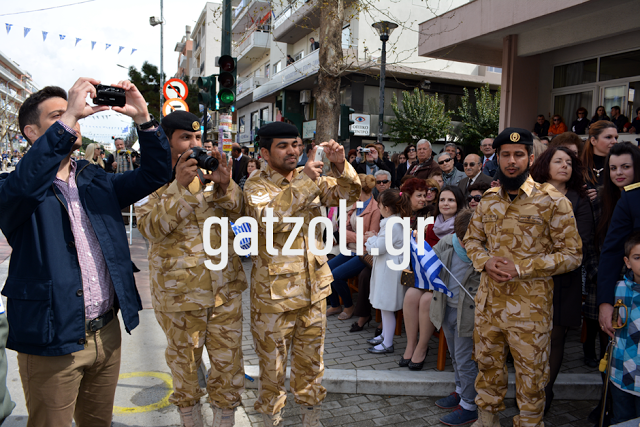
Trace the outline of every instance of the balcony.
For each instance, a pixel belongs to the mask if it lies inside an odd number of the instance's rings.
[[[238,83],[237,98],[240,99],[249,94],[255,89],[259,87],[269,81],[269,78],[265,77],[260,77],[252,76]]]
[[[238,73],[242,74],[252,62],[269,52],[270,48],[270,43],[271,37],[269,33],[256,30],[245,35],[245,37],[232,47],[233,56],[237,58]]]
[[[25,101],[25,97],[24,97],[20,95],[14,90],[10,88],[9,88],[4,84],[0,84],[0,93],[3,95],[8,96],[12,98],[21,104]]]
[[[248,28],[255,25],[264,25],[270,18],[271,8],[270,1],[266,0],[243,0],[235,11],[232,24],[232,34],[234,42],[238,42],[246,33]]]
[[[189,76],[192,78],[196,78],[200,76],[200,71],[198,67],[192,67],[191,69],[190,67]]]
[[[273,37],[275,41],[292,44],[298,41],[305,36],[320,26],[320,11],[319,0],[298,0],[294,2],[277,17],[273,24]]]
[[[0,65],[0,77],[2,77],[6,80],[7,80],[23,89],[26,89],[25,82],[14,74],[12,71],[2,65]]]
[[[253,95],[253,101],[257,101],[266,97],[293,84],[316,74],[320,68],[319,63],[319,50],[315,50],[304,58],[291,64],[278,73],[272,76],[270,80],[254,90]],[[313,83],[309,83],[309,89]]]

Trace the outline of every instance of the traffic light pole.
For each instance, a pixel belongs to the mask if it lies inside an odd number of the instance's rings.
[[[231,38],[232,23],[231,21],[232,9],[232,0],[223,0],[222,32],[221,47],[221,56],[227,55],[232,56],[231,45],[232,36]]]

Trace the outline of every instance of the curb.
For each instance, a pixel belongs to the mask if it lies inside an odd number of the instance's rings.
[[[413,372],[373,370],[353,370],[325,369],[322,384],[331,393],[417,396],[436,397],[446,396],[455,389],[454,372],[427,372],[417,375]],[[558,374],[554,387],[555,400],[600,400],[602,381],[600,375],[592,374]],[[259,367],[254,365],[244,366],[245,374],[255,380],[245,379],[245,389],[258,389]],[[515,374],[509,373],[507,398],[515,398]],[[285,387],[289,387],[290,369],[287,367]]]

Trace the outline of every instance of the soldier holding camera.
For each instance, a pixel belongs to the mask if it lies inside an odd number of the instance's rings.
[[[205,343],[212,367],[208,378],[207,389],[214,414],[214,426],[233,426],[235,408],[241,404],[241,394],[244,388],[244,374],[242,358],[242,293],[247,287],[246,277],[239,258],[233,250],[233,232],[229,231],[229,247],[227,253],[232,254],[224,271],[209,270],[205,265],[206,260],[219,264],[220,256],[203,256],[203,224],[209,216],[226,217],[235,222],[242,214],[244,200],[240,188],[231,180],[226,161],[216,149],[209,155],[199,147],[201,138],[200,125],[196,116],[185,111],[175,111],[164,118],[161,125],[170,141],[174,179],[135,205],[139,231],[152,243],[148,251],[152,300],[157,320],[165,332],[168,343],[165,356],[173,377],[174,391],[169,401],[178,406],[183,426],[203,427],[200,399],[204,394],[199,387],[197,373]],[[219,248],[221,243],[221,228],[216,225],[211,228],[210,247]]]

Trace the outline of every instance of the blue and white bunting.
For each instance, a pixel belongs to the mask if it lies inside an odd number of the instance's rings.
[[[43,42],[46,41],[46,40],[48,33],[49,32],[43,31],[42,32],[43,38]]]
[[[104,45],[106,45],[105,50],[107,50],[110,46],[111,48],[111,44],[107,43]]]
[[[131,54],[129,55],[131,55],[138,50],[134,48],[132,48]]]
[[[73,46],[77,46],[77,45],[81,40],[81,38],[76,38],[75,45]]]
[[[424,245],[424,255],[419,255],[417,243],[414,237],[410,238],[411,250],[411,257],[415,279],[415,288],[435,291],[443,293],[449,297],[453,297],[453,293],[448,289],[442,280],[438,276],[443,267],[443,265],[429,244],[425,240]]]
[[[59,35],[60,39],[60,40],[64,40],[66,37],[66,35],[59,34],[61,35]]]
[[[29,32],[30,32],[31,28],[24,27],[24,37],[26,37]]]
[[[91,44],[91,49],[93,50],[95,46],[96,42],[94,41],[92,41]]]
[[[13,25],[13,24],[6,23],[6,25],[5,23],[7,33],[8,35],[10,31]]]
[[[118,54],[122,53],[120,52],[126,47],[122,46],[119,46]]]

